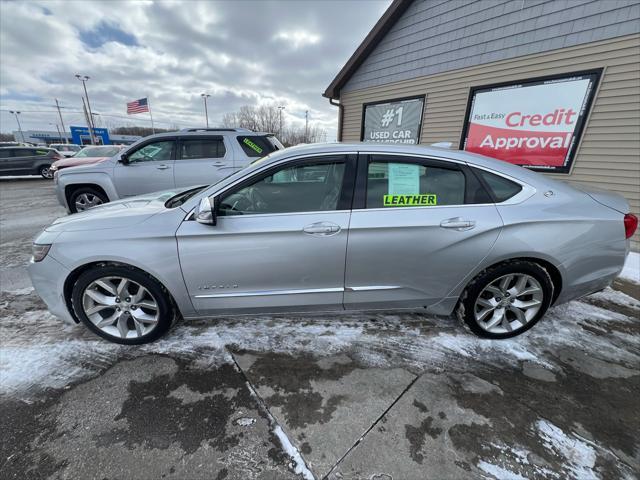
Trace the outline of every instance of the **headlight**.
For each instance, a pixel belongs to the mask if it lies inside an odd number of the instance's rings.
[[[38,244],[34,243],[32,247],[33,255],[33,261],[38,262],[42,261],[46,256],[50,250],[51,244]]]
[[[51,169],[49,170],[54,172],[58,170],[58,167],[55,165],[53,165],[49,168]]]

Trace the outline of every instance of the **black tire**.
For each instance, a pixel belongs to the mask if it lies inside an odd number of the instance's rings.
[[[176,317],[176,313],[169,293],[159,282],[149,275],[132,267],[120,266],[97,266],[82,273],[74,284],[72,292],[72,307],[77,317],[93,332],[99,336],[111,342],[130,345],[136,345],[152,342],[166,333],[171,327]],[[88,318],[82,306],[82,299],[86,288],[94,281],[101,278],[110,276],[119,277],[124,277],[141,285],[152,295],[157,304],[159,317],[155,327],[147,334],[134,338],[123,338],[108,334],[99,328]]]
[[[457,306],[456,313],[459,319],[475,334],[480,337],[498,339],[510,338],[521,334],[534,326],[544,315],[552,302],[554,291],[554,286],[551,278],[547,270],[537,263],[527,261],[513,260],[491,267],[481,272],[469,283],[461,296]],[[476,319],[474,311],[477,299],[486,287],[496,280],[509,274],[524,274],[532,277],[541,285],[543,296],[540,308],[536,315],[524,325],[509,332],[501,333],[495,333],[485,330]]]
[[[90,187],[83,187],[77,189],[73,191],[69,198],[69,208],[72,213],[76,213],[79,211],[76,205],[76,201],[83,195],[87,195],[96,197],[100,200],[102,204],[106,203],[109,201],[105,194],[100,190],[96,188]]]
[[[53,179],[54,175],[52,171],[51,173],[50,167],[51,169],[51,165],[43,165],[38,168],[38,174],[44,178],[47,179]]]

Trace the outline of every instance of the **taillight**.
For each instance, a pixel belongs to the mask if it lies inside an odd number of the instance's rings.
[[[624,218],[625,236],[628,240],[635,232],[638,226],[638,218],[633,214],[629,213],[625,214]]]

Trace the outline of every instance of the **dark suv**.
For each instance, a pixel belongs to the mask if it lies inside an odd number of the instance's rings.
[[[0,176],[17,175],[40,175],[47,179],[53,178],[53,174],[50,169],[52,163],[62,158],[60,154],[54,150],[49,148],[29,147],[0,147]]]

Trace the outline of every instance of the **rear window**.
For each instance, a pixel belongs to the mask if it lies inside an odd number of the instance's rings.
[[[475,170],[481,176],[488,186],[495,199],[496,203],[499,203],[505,201],[519,193],[522,189],[521,185],[505,178],[488,172],[483,170]]]
[[[274,137],[268,135],[258,136],[238,136],[237,140],[244,152],[249,157],[263,157],[279,149],[279,147]]]

